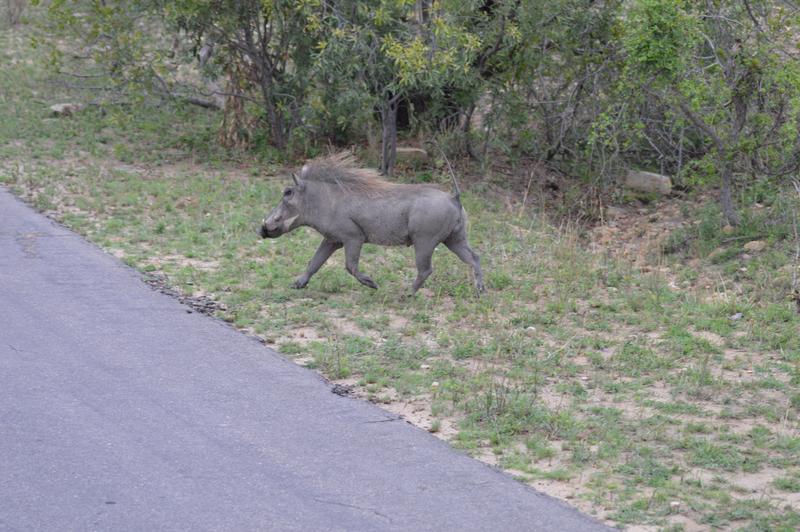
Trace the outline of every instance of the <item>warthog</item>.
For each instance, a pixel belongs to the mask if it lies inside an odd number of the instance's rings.
[[[376,289],[378,284],[358,269],[361,247],[366,243],[389,246],[414,245],[418,274],[412,286],[413,294],[419,289],[432,272],[431,257],[437,245],[442,242],[463,261],[473,267],[477,291],[482,292],[484,288],[479,256],[468,245],[466,233],[466,214],[460,203],[460,195],[454,179],[455,195],[451,196],[431,185],[396,184],[380,179],[375,171],[358,167],[352,156],[344,153],[309,161],[302,169],[299,178],[293,174],[294,185],[286,188],[280,202],[263,221],[260,232],[262,238],[276,238],[301,226],[310,226],[322,235],[323,239],[304,273],[295,280],[293,287],[304,288],[310,279],[337,249],[344,247],[347,271],[364,285]]]

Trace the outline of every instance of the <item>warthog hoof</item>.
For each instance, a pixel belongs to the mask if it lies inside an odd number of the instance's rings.
[[[378,285],[370,278],[367,276],[363,275],[359,277],[358,276],[358,281],[365,285],[365,286],[369,287],[373,289],[378,289]]]
[[[301,276],[297,278],[291,286],[292,288],[297,289],[302,289],[306,287],[308,282],[308,278],[304,275],[301,275]]]

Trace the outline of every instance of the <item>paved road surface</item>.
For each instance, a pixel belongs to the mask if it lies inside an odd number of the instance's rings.
[[[603,527],[569,507],[455,451],[441,441],[365,402],[336,396],[316,374],[295,365],[255,341],[148,288],[138,274],[74,234],[33,212],[0,187],[0,530],[516,530],[587,531]]]

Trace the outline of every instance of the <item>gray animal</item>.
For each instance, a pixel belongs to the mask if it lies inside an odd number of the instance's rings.
[[[464,262],[473,267],[477,291],[484,292],[484,286],[479,256],[468,245],[466,233],[466,214],[460,202],[460,193],[454,178],[455,193],[453,197],[433,186],[390,183],[379,178],[375,171],[358,167],[350,154],[341,153],[309,161],[302,169],[299,178],[293,174],[294,185],[286,188],[280,202],[263,221],[259,234],[264,238],[276,238],[301,226],[310,226],[322,234],[323,239],[304,273],[295,280],[293,288],[304,288],[312,277],[335,251],[344,246],[347,271],[364,285],[376,289],[378,284],[358,269],[361,247],[366,243],[389,246],[414,245],[418,274],[412,286],[412,294],[419,289],[432,272],[431,259],[437,244],[443,243]]]

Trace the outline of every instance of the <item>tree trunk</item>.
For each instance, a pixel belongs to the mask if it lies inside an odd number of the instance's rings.
[[[396,159],[397,137],[397,111],[399,98],[395,96],[389,99],[382,104],[380,112],[382,124],[382,150],[380,171],[384,175],[392,177]]]
[[[720,199],[722,210],[728,224],[735,226],[739,224],[741,220],[732,200],[732,181],[735,158],[735,152],[738,148],[740,139],[745,126],[748,108],[747,95],[744,87],[734,87],[732,99],[733,111],[731,126],[731,131],[725,142],[726,148],[721,151],[721,177],[722,185]],[[738,83],[744,84],[748,76],[744,76]]]
[[[233,62],[225,69],[228,77],[225,91],[230,95],[225,98],[222,123],[217,137],[220,144],[225,147],[235,149],[245,149],[249,147],[253,126],[253,122],[246,113],[243,99],[232,95],[243,93],[246,89],[246,74],[243,66],[237,62]]]
[[[465,114],[464,123],[462,131],[464,138],[464,143],[466,151],[470,158],[476,161],[480,161],[480,158],[476,152],[472,143],[471,134],[471,123],[474,112],[476,108],[476,104],[472,103],[467,110]]]
[[[9,26],[14,26],[18,24],[28,2],[28,0],[6,0],[6,19]]]
[[[720,158],[721,178],[722,184],[720,194],[720,203],[723,214],[728,224],[732,226],[736,226],[741,222],[740,217],[733,203],[732,196],[732,186],[733,162],[731,157],[727,154],[723,154]]]
[[[281,150],[285,148],[287,143],[286,138],[286,134],[284,127],[283,120],[277,107],[274,101],[270,101],[268,105],[267,113],[271,131],[272,143],[275,147]]]
[[[261,75],[261,86],[263,102],[267,117],[270,129],[271,144],[280,150],[284,149],[286,145],[286,137],[283,120],[279,109],[275,101],[270,80],[266,78],[267,74],[262,72]]]

